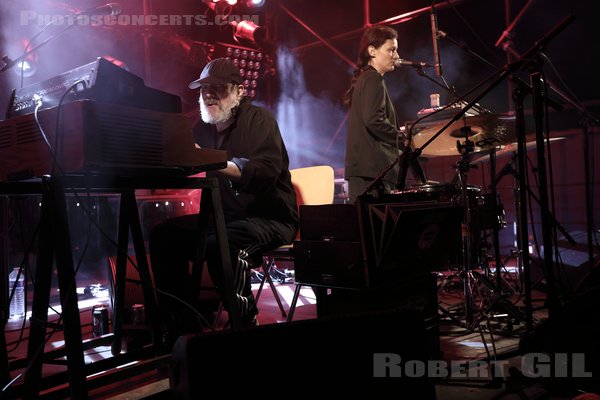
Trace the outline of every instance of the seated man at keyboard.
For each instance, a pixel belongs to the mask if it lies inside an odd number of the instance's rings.
[[[244,96],[243,80],[237,67],[229,60],[221,58],[213,60],[206,65],[199,78],[188,85],[192,89],[198,89],[201,119],[194,129],[195,141],[199,147],[227,150],[228,160],[226,168],[206,173],[218,178],[234,275],[234,289],[243,325],[256,325],[257,309],[251,289],[249,263],[259,262],[262,251],[291,243],[298,229],[298,217],[295,192],[291,182],[288,155],[276,121],[270,112],[263,108],[252,105],[250,100]],[[197,216],[190,215],[171,219],[154,228],[150,236],[150,254],[155,283],[158,289],[194,304],[191,291],[193,285],[190,278],[188,263],[196,255],[197,231]],[[174,298],[158,293],[159,308],[166,320],[171,337],[197,328],[187,308]],[[211,228],[207,234],[207,247],[205,258],[211,278],[217,287],[221,287],[223,277],[215,233]]]

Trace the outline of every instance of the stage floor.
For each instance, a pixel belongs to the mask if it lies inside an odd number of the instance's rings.
[[[435,386],[438,399],[538,399],[571,399],[575,395],[570,386],[550,385],[548,379],[521,378],[515,373],[521,370],[523,359],[519,351],[519,343],[526,331],[523,310],[523,286],[516,268],[508,266],[503,275],[503,294],[499,297],[479,282],[474,282],[472,298],[475,322],[469,327],[465,326],[465,306],[464,281],[460,271],[438,271],[438,283],[439,325],[441,357],[447,364],[457,366],[453,376],[447,379],[437,379]],[[102,378],[103,372],[89,378],[88,382],[104,382],[100,386],[89,389],[90,399],[150,399],[169,398],[169,354],[145,360],[146,365],[135,372],[112,381]],[[9,360],[14,365],[26,357],[28,330],[28,323],[22,320],[9,320],[5,330]],[[259,309],[258,321],[261,326],[272,324],[286,324],[286,318],[280,311],[271,290],[265,286],[258,303]],[[80,296],[80,305],[83,339],[92,340],[92,306],[100,303],[109,304],[108,292],[96,291],[92,297],[89,292]],[[316,299],[311,287],[302,286],[293,321],[316,319]],[[273,365],[280,365],[283,370],[292,356],[294,344],[278,341],[273,343],[262,343],[265,352],[269,352]],[[535,326],[547,317],[546,294],[534,288],[532,294],[534,310],[532,316]],[[112,358],[110,342],[85,350],[85,364]],[[274,283],[285,310],[289,309],[295,287],[294,283]],[[63,383],[44,391],[42,398],[69,398],[67,385]],[[50,338],[46,345],[46,352],[58,348],[64,344],[61,330],[57,330]],[[64,365],[44,363],[43,376],[48,377],[67,369]],[[218,321],[211,321],[217,330],[226,326],[227,314],[223,313]],[[24,368],[11,370],[11,378],[16,378],[14,385],[22,384],[22,378],[17,376]],[[482,303],[489,304],[491,300],[495,304],[485,313],[479,313],[478,308]],[[492,379],[490,366],[500,375],[497,380]],[[57,322],[58,318],[53,310],[48,320]],[[511,315],[513,304],[519,315]],[[258,290],[258,284],[253,284],[254,293]],[[489,277],[491,282],[495,282],[493,274]],[[277,368],[269,373],[277,374]],[[52,307],[56,309],[58,301]]]

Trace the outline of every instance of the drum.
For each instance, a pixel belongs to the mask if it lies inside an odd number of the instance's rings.
[[[394,195],[398,197],[401,201],[412,202],[431,202],[440,203],[457,206],[461,205],[461,199],[460,186],[456,184],[441,184],[433,185],[427,184],[423,185],[414,186],[405,190],[395,192]],[[467,185],[467,194],[469,201],[470,208],[476,208],[484,205],[484,199],[481,193],[481,187],[473,185]]]

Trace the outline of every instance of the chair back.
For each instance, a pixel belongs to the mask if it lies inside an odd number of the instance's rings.
[[[334,191],[335,187],[334,178],[334,171],[332,167],[327,165],[321,165],[317,166],[305,167],[290,170],[292,183],[296,192],[298,206],[303,205],[315,205],[332,204],[334,200]]]

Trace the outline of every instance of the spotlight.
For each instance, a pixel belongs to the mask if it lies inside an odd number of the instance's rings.
[[[233,7],[229,0],[225,1],[213,0],[203,0],[208,6],[215,14],[223,17],[227,17],[232,13]],[[237,3],[237,0],[233,3],[233,4]]]
[[[244,20],[240,21],[232,21],[231,24],[234,28],[234,40],[239,43],[243,45],[248,45],[259,48],[263,47],[266,43],[266,30],[253,22],[248,20]]]
[[[18,76],[22,76],[28,78],[28,77],[32,77],[37,71],[36,65],[27,60],[22,60],[24,61],[19,62],[16,64],[16,68],[14,70]]]
[[[256,8],[260,8],[261,7],[265,4],[265,0],[248,0],[247,2],[248,6]]]
[[[37,71],[37,65],[39,60],[38,56],[36,52],[31,52],[15,64],[15,68],[14,70],[17,75],[27,78],[31,77],[35,75]],[[30,50],[30,44],[29,39],[25,38],[21,40],[22,49],[23,48],[25,52]]]

